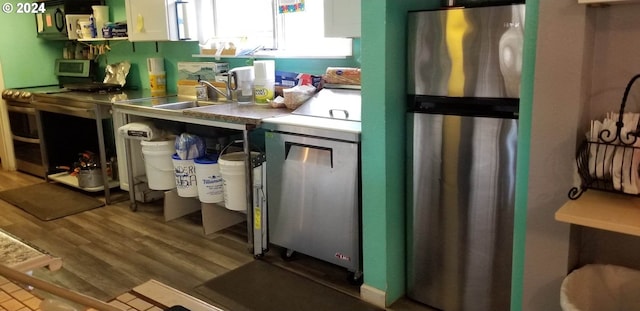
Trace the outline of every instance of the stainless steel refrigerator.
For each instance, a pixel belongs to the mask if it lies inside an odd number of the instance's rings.
[[[459,7],[428,11],[410,12],[408,18],[408,135],[409,139],[408,194],[407,294],[411,298],[437,309],[448,311],[466,310],[479,311],[510,310],[516,152],[524,18],[524,4],[505,5],[464,8]]]

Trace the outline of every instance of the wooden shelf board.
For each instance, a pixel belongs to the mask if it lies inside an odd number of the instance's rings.
[[[555,219],[562,222],[579,225],[631,235],[640,236],[640,197],[629,196],[625,195],[600,191],[589,189],[577,200],[570,200],[563,205],[555,214]]]

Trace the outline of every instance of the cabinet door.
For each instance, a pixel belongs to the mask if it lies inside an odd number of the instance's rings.
[[[324,21],[325,37],[360,37],[361,29],[361,0],[324,0]]]
[[[165,41],[170,39],[168,28],[168,14],[166,1],[148,0],[126,0],[125,4],[127,17],[128,29],[128,35],[129,41]]]

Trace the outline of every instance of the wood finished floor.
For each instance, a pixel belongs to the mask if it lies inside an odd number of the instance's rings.
[[[249,262],[255,260],[248,248],[245,223],[240,224],[205,236],[202,230],[200,217],[196,214],[165,222],[162,211],[162,202],[139,204],[136,212],[130,211],[126,192],[116,191],[115,198],[123,198],[120,202],[60,219],[45,222],[0,199],[0,228],[63,259],[63,268],[52,272],[45,268],[34,270],[34,276],[107,302],[152,278],[209,303],[216,304],[195,292],[195,287],[208,280]],[[299,254],[296,260],[286,262],[280,259],[278,246],[273,246],[262,259],[305,276],[354,296],[359,297],[359,289],[346,281],[347,272],[342,268]],[[38,183],[44,180],[23,173],[0,170],[0,191]],[[427,311],[431,309],[406,299],[401,299],[387,310]]]

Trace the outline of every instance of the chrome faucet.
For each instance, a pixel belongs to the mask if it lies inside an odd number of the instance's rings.
[[[199,75],[197,81],[202,85],[210,88],[214,90],[218,95],[218,96],[222,96],[226,97],[227,101],[231,101],[233,100],[232,96],[235,89],[235,83],[232,84],[232,79],[235,79],[235,73],[230,74],[226,73],[225,72],[224,76],[227,76],[227,80],[225,83],[225,90],[224,92],[217,87],[213,85],[213,84],[206,80],[202,80]]]

